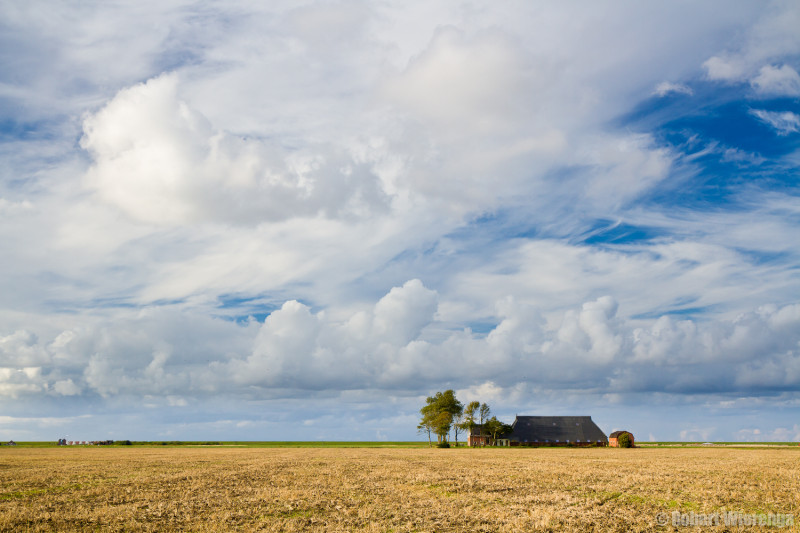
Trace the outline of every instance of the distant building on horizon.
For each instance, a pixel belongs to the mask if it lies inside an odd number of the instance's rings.
[[[609,436],[609,446],[614,447],[619,447],[618,440],[623,434],[627,434],[629,436],[631,448],[635,445],[634,437],[632,433],[624,430],[619,430],[621,431],[616,431],[612,432]]]
[[[513,423],[511,432],[503,435],[496,440],[496,444],[507,446],[608,446],[609,441],[604,432],[592,421],[591,416],[523,416],[517,415]],[[490,436],[485,434],[480,426],[476,426],[468,437],[469,446],[494,445],[495,441]]]

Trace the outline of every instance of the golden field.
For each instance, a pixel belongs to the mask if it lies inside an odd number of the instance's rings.
[[[658,512],[711,513],[723,511],[790,514],[800,520],[800,452],[797,448],[575,449],[438,449],[167,447],[94,447],[86,448],[7,448],[0,450],[0,531],[410,531],[695,531],[699,528],[656,524]],[[703,528],[716,531],[798,531],[797,525],[782,529],[745,526]]]

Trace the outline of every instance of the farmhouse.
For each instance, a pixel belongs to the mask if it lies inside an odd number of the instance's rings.
[[[621,430],[612,432],[609,436],[609,447],[619,447],[618,440],[621,435],[626,434],[629,436],[631,446],[634,446],[634,438],[633,434],[627,431]]]
[[[511,433],[502,436],[513,446],[608,446],[608,440],[605,434],[592,420],[590,416],[516,416]]]
[[[467,440],[468,446],[486,446],[492,444],[492,437],[485,432],[480,424],[476,424],[472,429],[469,435]]]
[[[468,437],[468,446],[484,446],[488,445],[513,446],[607,446],[609,442],[605,434],[592,420],[590,416],[521,416],[517,415],[512,425],[512,432],[501,435],[495,440],[479,425],[474,426]]]

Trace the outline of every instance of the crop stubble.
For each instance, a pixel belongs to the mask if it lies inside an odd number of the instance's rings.
[[[100,530],[163,531],[652,531],[674,530],[655,526],[657,512],[711,513],[723,511],[792,514],[799,520],[800,454],[793,449],[420,449],[114,448],[3,449],[0,455],[0,531]],[[759,530],[740,526],[734,531]]]

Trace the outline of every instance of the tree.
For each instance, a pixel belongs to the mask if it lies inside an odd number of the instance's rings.
[[[617,440],[618,447],[623,448],[631,448],[632,446],[631,438],[629,433],[625,432],[620,434]]]
[[[455,444],[457,448],[458,445],[458,436],[460,431],[464,431],[464,422],[463,409],[462,412],[457,414],[453,419],[453,429]]]
[[[510,425],[503,423],[493,416],[486,422],[484,426],[488,433],[492,436],[493,440],[497,439],[499,435],[503,435],[512,431],[512,427]]]
[[[459,416],[463,413],[463,404],[457,400],[454,391],[451,389],[442,393],[438,393],[434,396],[436,408],[439,414],[440,423],[436,425],[439,429],[438,433],[440,442],[446,442],[454,421]]]
[[[421,420],[418,426],[418,432],[427,434],[429,441],[429,446],[432,446],[431,434],[435,432],[435,421],[437,414],[434,398],[429,396],[426,400],[426,405],[421,408],[420,412],[422,416]]]
[[[481,427],[488,420],[491,413],[489,406],[485,403],[482,403],[479,408],[479,413],[480,423]]]
[[[417,425],[418,433],[427,433],[429,441],[429,447],[432,446],[431,434],[433,430],[433,425],[431,420],[423,414],[422,421]]]
[[[453,390],[448,390],[443,392],[437,392],[434,396],[426,398],[426,405],[421,408],[420,412],[422,416],[421,421],[418,427],[421,431],[427,431],[429,435],[429,445],[430,443],[430,432],[436,434],[439,443],[446,442],[454,421],[458,417],[463,413],[463,405],[457,399]]]
[[[477,401],[472,401],[464,407],[462,418],[458,427],[466,433],[468,437],[473,434],[473,430],[478,425],[475,419],[481,403]]]
[[[480,407],[480,402],[476,401],[472,401],[464,407],[463,416],[462,428],[470,434],[471,434],[472,430],[476,425],[475,418]]]
[[[489,416],[491,412],[490,407],[485,403],[483,403],[478,407],[480,434],[484,436],[485,430],[485,423],[489,420]]]
[[[445,411],[440,411],[434,420],[434,433],[436,433],[438,437],[438,442],[441,444],[448,442],[448,437],[452,424],[452,415]]]

